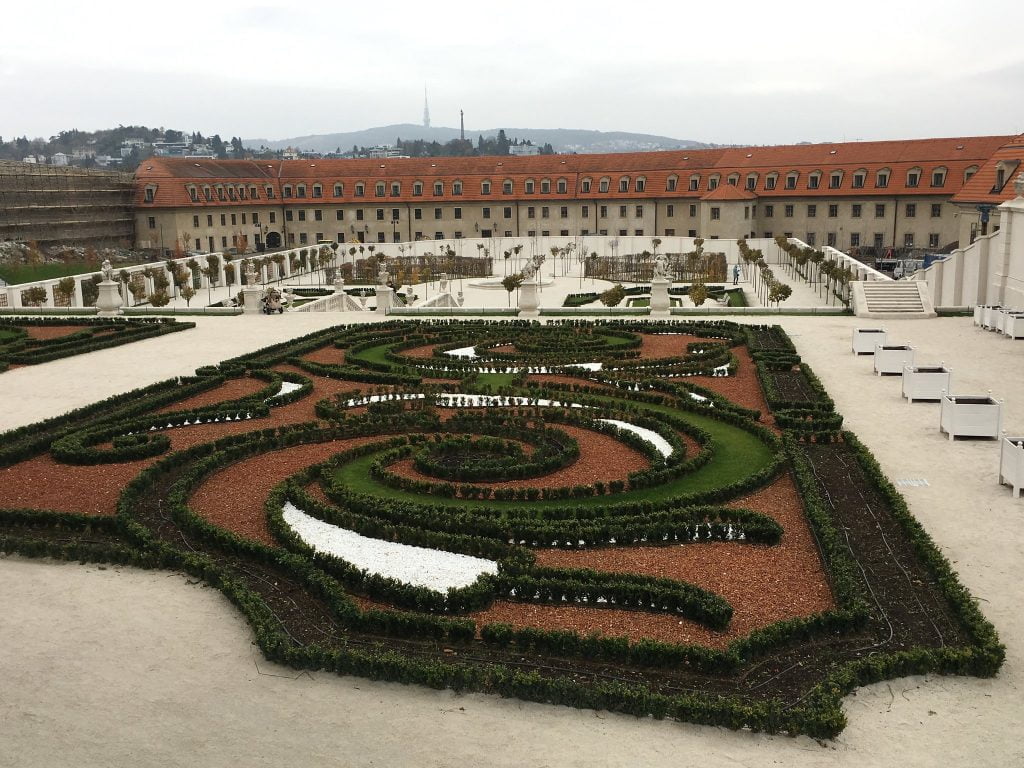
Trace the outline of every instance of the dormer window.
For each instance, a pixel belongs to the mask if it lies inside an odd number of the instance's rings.
[[[226,199],[225,191],[222,186],[218,186],[216,190],[217,192],[217,197],[219,201],[225,201]]]
[[[557,182],[557,190],[559,194],[567,194],[567,180],[563,178],[559,178]]]
[[[931,186],[934,187],[940,187],[944,186],[946,174],[946,168],[937,168],[932,171]]]
[[[505,180],[503,183],[503,189],[502,187],[503,194],[509,195],[513,194],[514,185],[512,180]]]
[[[213,198],[211,188],[207,186],[203,186],[203,194],[206,202],[210,202]]]
[[[195,202],[199,202],[199,198],[197,189],[193,186],[188,186],[188,193],[191,201],[195,203]],[[149,192],[149,188],[147,188],[147,196]],[[149,199],[148,202],[152,202]]]
[[[628,176],[620,177],[618,189],[620,193],[628,192],[629,188],[629,184],[630,180]]]
[[[257,186],[253,185],[249,189],[250,198],[254,200],[259,199],[259,191]]]
[[[608,193],[610,186],[610,179],[607,177],[603,177],[599,183],[599,191],[602,193]]]
[[[746,190],[752,191],[756,189],[757,179],[757,174],[749,174],[746,178]]]
[[[878,171],[876,175],[876,181],[875,186],[878,188],[887,188],[889,181],[890,173],[888,169]]]
[[[275,195],[274,190],[272,186],[266,186],[265,189],[267,199],[274,199]]]
[[[543,179],[541,182],[541,190],[540,190],[542,194],[549,194],[551,191],[551,183],[549,179]]]
[[[283,188],[282,193],[283,198],[287,199],[292,198],[293,194],[292,186],[286,184]]]
[[[354,193],[356,197],[365,197],[365,184],[362,182],[360,182],[355,185]]]
[[[156,187],[152,186],[146,186],[144,194],[144,198],[146,203],[152,203],[155,199],[155,195]]]
[[[533,179],[528,179],[525,183],[525,194],[533,194],[535,190],[535,183]]]
[[[689,191],[696,191],[699,189],[700,181],[700,174],[692,174],[689,179]]]
[[[343,197],[343,184],[339,183],[335,183],[333,187],[333,193],[334,197]]]
[[[840,188],[842,180],[842,172],[834,172],[830,174],[829,185],[829,189],[836,189]]]
[[[666,184],[666,191],[671,192],[677,191],[678,181],[678,177],[673,175],[673,176],[668,177]]]
[[[461,181],[456,181],[452,183],[452,195],[462,195],[463,191],[463,185]]]
[[[909,171],[907,175],[907,181],[906,183],[908,187],[918,187],[920,183],[921,173],[920,169],[914,169]]]
[[[301,198],[306,198],[306,187],[303,183],[299,185],[297,185],[296,192],[296,197]]]
[[[384,182],[377,182],[375,185],[375,197],[385,197],[385,190],[386,186]]]
[[[315,184],[312,188],[312,198],[322,198],[322,186],[319,184]]]
[[[481,182],[481,194],[487,195],[491,194],[491,180],[485,180]]]
[[[856,189],[860,189],[864,187],[866,180],[866,171],[862,170],[858,170],[853,176],[852,186]]]
[[[419,181],[415,181],[413,185],[413,196],[422,196],[423,192],[423,182]]]
[[[739,174],[735,174],[730,174],[727,178],[727,183],[732,186],[737,186],[739,178]]]
[[[247,198],[247,194],[245,186],[240,186],[237,191],[239,199],[243,200]]]
[[[439,181],[434,183],[433,188],[433,193],[435,196],[439,196],[443,195],[443,182]]]
[[[766,176],[765,183],[765,190],[774,190],[777,184],[778,174],[772,173]]]
[[[964,183],[970,180],[974,174],[978,171],[978,166],[970,166],[965,170],[964,175]]]
[[[396,197],[400,196],[401,192],[401,184],[398,182],[392,182],[390,186],[390,196]]]
[[[720,181],[720,176],[714,175],[709,177],[708,184],[708,190],[711,191],[716,190],[718,186]]]
[[[808,178],[808,189],[818,189],[820,185],[820,181],[821,175],[817,172],[811,174]]]
[[[581,183],[581,191],[584,195],[590,193],[592,184],[592,180],[589,178],[584,178]]]
[[[236,200],[236,191],[234,187],[227,187],[228,198],[232,201]]]
[[[792,172],[787,174],[785,184],[785,189],[790,190],[796,190],[799,174],[798,172]]]
[[[646,177],[638,177],[635,182],[635,191],[640,193],[645,191],[646,183]]]

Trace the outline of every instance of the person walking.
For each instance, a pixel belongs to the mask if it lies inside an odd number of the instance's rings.
[[[735,264],[733,270],[733,285],[737,285],[740,273],[740,268],[738,264]]]

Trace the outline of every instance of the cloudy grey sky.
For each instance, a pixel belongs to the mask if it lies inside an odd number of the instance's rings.
[[[503,127],[574,128],[635,131],[720,143],[776,143],[1024,132],[1024,50],[1001,32],[1024,27],[1024,2],[993,0],[980,9],[961,0],[824,2],[710,2],[694,7],[682,2],[593,2],[435,3],[399,1],[387,3],[305,3],[178,0],[165,4],[43,2],[5,7],[5,31],[0,49],[0,136],[46,136],[68,128],[90,130],[130,123],[272,139],[422,120],[423,85],[429,87],[432,124],[457,126],[461,107],[469,130]]]

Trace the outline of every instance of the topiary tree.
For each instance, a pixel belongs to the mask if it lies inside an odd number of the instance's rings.
[[[66,304],[70,305],[71,299],[75,292],[76,282],[74,278],[69,276],[62,279],[55,285],[55,292]]]
[[[704,282],[700,280],[691,284],[689,291],[689,295],[695,306],[702,306],[708,298],[708,289]]]
[[[506,276],[502,281],[503,286],[507,292],[508,304],[510,307],[511,303],[511,294],[513,291],[517,291],[524,281],[521,273],[515,273]]]
[[[32,307],[37,307],[42,305],[48,299],[46,287],[41,286],[34,286],[22,292],[22,298],[23,304]]]
[[[154,307],[161,307],[165,306],[170,302],[170,298],[165,290],[158,290],[149,295],[149,303]]]
[[[180,291],[181,297],[185,299],[187,306],[190,306],[190,301],[195,295],[195,288],[189,283],[181,287]]]

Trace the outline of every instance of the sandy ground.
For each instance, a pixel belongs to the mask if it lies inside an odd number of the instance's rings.
[[[868,444],[892,479],[925,479],[929,485],[904,489],[912,509],[951,560],[1008,646],[1007,664],[995,680],[908,677],[862,689],[844,701],[850,725],[834,743],[766,736],[532,704],[478,695],[464,696],[323,674],[300,674],[264,662],[252,646],[248,627],[219,593],[173,574],[0,558],[0,766],[467,765],[592,766],[596,765],[809,766],[1023,766],[1021,675],[1024,639],[1018,571],[1024,556],[1024,534],[1019,526],[1024,505],[997,484],[998,446],[995,442],[950,442],[938,433],[938,405],[902,401],[899,378],[873,376],[870,357],[850,353],[851,329],[873,324],[851,318],[780,318],[801,354],[823,379],[849,426]],[[9,428],[117,392],[340,321],[339,314],[285,317],[201,319],[199,329],[0,375],[0,402],[9,404],[0,418],[0,428]],[[887,322],[891,340],[913,342],[920,362],[944,361],[953,368],[955,392],[1006,397],[1004,425],[1010,434],[1024,431],[1024,345],[974,328],[969,318]]]

